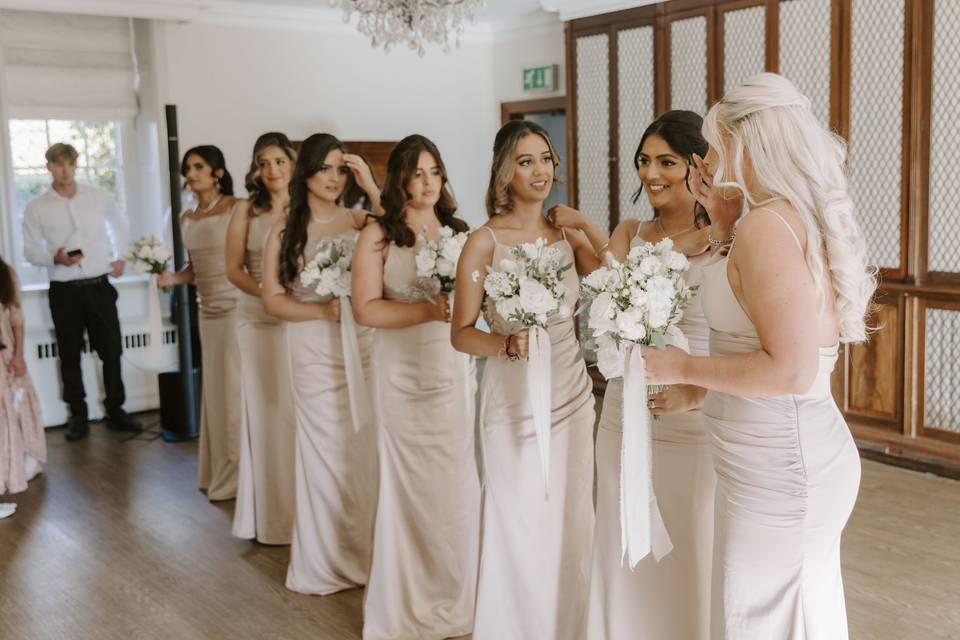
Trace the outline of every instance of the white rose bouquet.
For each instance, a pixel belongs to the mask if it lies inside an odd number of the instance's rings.
[[[344,238],[332,238],[322,242],[316,254],[304,267],[300,275],[300,282],[305,287],[312,287],[319,296],[331,296],[342,298],[350,295],[351,289],[351,268],[355,242]]]
[[[532,243],[524,243],[511,249],[511,257],[500,261],[500,271],[489,268],[484,284],[485,292],[500,316],[507,320],[516,322],[525,327],[545,327],[549,318],[556,316],[566,318],[571,316],[572,310],[565,304],[562,276],[565,271],[572,267],[572,263],[562,264],[562,253],[556,247],[548,246],[543,237]]]
[[[415,255],[418,282],[406,295],[411,298],[424,298],[433,303],[435,295],[452,292],[455,288],[456,270],[460,255],[469,233],[463,232],[455,233],[452,228],[445,226],[441,227],[437,241],[429,241],[425,225],[421,233],[421,247]]]
[[[532,243],[524,243],[511,249],[510,256],[501,261],[499,271],[489,267],[484,284],[488,304],[492,303],[500,316],[507,320],[516,322],[529,330],[529,351],[526,369],[527,386],[541,461],[545,492],[545,497],[549,497],[552,380],[551,341],[545,326],[552,317],[569,318],[573,312],[564,300],[565,292],[562,277],[565,271],[572,267],[572,263],[562,264],[563,254],[555,246],[549,246],[543,237]]]
[[[683,275],[690,265],[685,255],[673,250],[672,240],[665,239],[656,244],[644,244],[633,248],[622,263],[608,256],[609,266],[600,268],[582,280],[582,291],[591,301],[588,324],[592,334],[592,346],[597,353],[598,368],[607,380],[622,377],[626,352],[630,344],[664,347],[680,332],[676,326],[696,290],[686,285]]]
[[[138,274],[160,274],[167,270],[173,254],[159,239],[152,235],[143,235],[130,246],[124,258]]]
[[[683,254],[673,250],[672,240],[665,239],[656,244],[645,244],[632,248],[622,264],[608,255],[609,266],[597,270],[582,280],[583,293],[591,299],[588,326],[595,344],[599,369],[606,379],[623,378],[623,436],[621,441],[620,514],[622,550],[632,570],[644,556],[652,553],[658,561],[673,549],[656,500],[652,479],[652,441],[651,418],[647,405],[648,393],[661,391],[662,387],[646,386],[644,364],[638,344],[664,348],[669,344],[688,350],[687,342],[677,325],[696,290],[687,285],[683,277],[690,264]]]

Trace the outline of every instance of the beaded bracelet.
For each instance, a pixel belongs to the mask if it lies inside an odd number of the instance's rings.
[[[708,234],[708,243],[712,246],[717,247],[721,247],[729,245],[733,243],[736,236],[736,230],[725,240],[715,240],[712,236]]]
[[[510,343],[511,335],[507,335],[504,340],[501,350],[510,362],[514,362],[520,359],[518,354],[515,353],[510,350]]]

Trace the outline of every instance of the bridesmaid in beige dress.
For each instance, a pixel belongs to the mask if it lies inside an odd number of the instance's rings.
[[[831,393],[831,376],[840,343],[866,340],[865,316],[876,282],[867,266],[865,244],[846,190],[844,142],[821,126],[810,110],[808,100],[777,74],[759,74],[728,93],[708,114],[704,131],[710,146],[705,165],[697,159],[702,189],[693,187],[712,218],[711,241],[731,247],[725,258],[706,267],[701,299],[710,328],[710,357],[691,357],[675,349],[644,349],[649,383],[694,384],[709,389],[704,407],[718,477],[712,637],[733,639],[842,640],[848,637],[840,558],[841,535],[855,502],[861,473],[857,448]],[[751,209],[739,222],[733,243],[733,224],[741,214],[740,192]]]
[[[233,535],[267,544],[290,544],[294,515],[294,457],[296,424],[290,381],[286,325],[264,311],[261,295],[263,245],[273,224],[284,217],[289,203],[289,184],[297,154],[283,133],[270,132],[260,136],[254,146],[253,161],[245,182],[250,199],[242,203],[233,214],[227,233],[226,263],[228,279],[242,292],[238,308],[238,333],[242,386],[242,412],[238,491],[234,514]]]
[[[322,298],[300,282],[300,273],[325,242],[337,238],[354,241],[367,213],[345,209],[336,204],[348,181],[356,178],[376,203],[380,197],[367,165],[358,157],[345,153],[342,143],[330,134],[314,134],[303,141],[291,181],[289,214],[272,226],[264,250],[263,302],[267,313],[287,322],[288,352],[296,416],[295,489],[296,507],[290,561],[286,581],[287,588],[301,593],[323,595],[364,585],[369,571],[376,493],[376,440],[372,425],[354,425],[340,325],[340,301],[336,298]],[[358,330],[359,351],[365,367],[369,365],[372,331]]]
[[[209,501],[229,500],[236,497],[241,413],[238,401],[241,389],[236,310],[239,292],[227,279],[225,259],[226,230],[232,215],[241,205],[233,195],[232,179],[225,166],[222,152],[214,146],[204,145],[187,150],[181,165],[181,174],[197,198],[197,208],[184,213],[181,219],[183,242],[189,256],[189,264],[178,273],[161,273],[158,282],[160,286],[194,283],[197,289],[200,310],[199,326],[202,349],[202,397],[198,471],[198,487],[206,491]]]
[[[478,640],[529,639],[582,640],[585,631],[594,515],[592,505],[594,398],[571,318],[548,321],[551,350],[551,426],[549,495],[545,497],[543,473],[526,383],[527,330],[499,316],[494,308],[484,305],[483,285],[487,268],[498,269],[512,246],[542,238],[557,247],[576,268],[564,271],[565,302],[572,310],[580,294],[577,273],[590,273],[600,262],[589,242],[577,231],[564,232],[552,227],[544,215],[543,204],[552,188],[559,159],[544,129],[528,121],[514,121],[505,125],[496,136],[487,206],[490,222],[472,234],[462,253],[458,269],[452,336],[456,350],[487,358],[482,382],[481,431],[485,481],[482,512],[481,549],[474,639]],[[491,334],[474,327],[482,308]]]
[[[596,443],[597,477],[597,521],[594,538],[588,640],[616,640],[637,635],[649,640],[706,640],[709,636],[710,592],[713,534],[713,498],[716,481],[701,409],[706,389],[686,385],[674,385],[647,400],[651,413],[661,418],[652,422],[653,484],[658,506],[674,549],[657,561],[652,554],[643,558],[631,572],[623,558],[620,521],[620,464],[622,432],[623,385],[611,382],[606,388]],[[708,239],[709,220],[687,185],[693,154],[706,154],[707,143],[701,135],[702,117],[690,111],[666,111],[645,130],[633,158],[641,183],[633,201],[645,194],[657,215],[652,221],[627,220],[614,229],[608,249],[621,262],[632,247],[670,237],[676,250],[686,253],[691,265],[684,278],[691,287],[700,286],[705,265],[711,261]],[[709,330],[697,295],[688,305],[679,324],[694,356],[708,355]],[[588,237],[603,237],[583,214],[560,205],[550,212],[555,224],[586,230]]]
[[[446,170],[436,146],[423,136],[413,135],[401,140],[390,155],[383,197],[384,216],[362,231],[354,264],[354,312],[358,323],[377,328],[374,348],[376,403],[378,411],[379,493],[371,572],[364,604],[364,640],[439,639],[471,633],[473,622],[479,528],[480,490],[476,466],[474,436],[476,379],[473,358],[455,351],[450,344],[448,296],[439,293],[432,303],[413,293],[418,285],[416,262],[423,228],[432,241],[444,225],[458,232],[467,231],[467,224],[454,216],[457,206],[448,185]]]

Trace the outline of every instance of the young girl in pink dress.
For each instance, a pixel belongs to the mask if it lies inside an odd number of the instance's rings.
[[[41,463],[46,462],[46,450],[40,404],[27,369],[23,353],[24,343],[24,322],[20,304],[18,280],[13,269],[0,258],[0,494],[21,492],[27,489],[27,482],[41,472]],[[0,519],[14,514],[17,504],[0,502]]]

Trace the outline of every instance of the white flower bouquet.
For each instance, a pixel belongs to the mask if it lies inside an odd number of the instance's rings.
[[[410,299],[424,298],[433,303],[436,295],[452,292],[455,288],[456,270],[460,255],[468,237],[466,232],[455,233],[452,228],[445,226],[441,227],[438,240],[432,242],[428,238],[425,225],[421,233],[421,247],[417,252],[415,257],[418,282],[406,294]]]
[[[500,262],[500,270],[495,270],[488,266],[484,286],[488,304],[492,303],[498,314],[504,319],[518,323],[529,331],[528,361],[526,368],[527,387],[540,456],[544,484],[545,498],[549,496],[552,389],[552,377],[551,340],[546,328],[548,320],[555,317],[570,318],[573,312],[565,302],[565,290],[562,280],[563,272],[572,267],[572,263],[563,264],[563,254],[555,246],[549,246],[543,237],[532,243],[523,243],[511,249],[510,256]]]
[[[485,292],[500,316],[509,321],[514,321],[525,327],[545,327],[549,318],[556,316],[566,318],[571,316],[572,310],[565,304],[562,276],[565,271],[572,267],[572,263],[562,264],[562,253],[556,248],[547,244],[543,237],[532,243],[524,243],[511,249],[510,258],[503,259],[500,264],[501,271],[489,267],[484,283]]]
[[[152,235],[143,235],[131,245],[124,258],[138,274],[160,274],[167,270],[173,254],[159,239]]]
[[[591,300],[588,323],[597,357],[598,368],[607,380],[622,377],[626,352],[631,344],[664,347],[680,332],[676,326],[695,292],[684,280],[684,274],[690,265],[685,255],[673,250],[672,240],[665,239],[655,245],[647,243],[633,248],[622,263],[608,256],[609,266],[598,269],[582,280],[582,291]]]
[[[300,275],[300,281],[303,287],[312,287],[317,295],[324,296],[332,296],[340,298],[349,296],[351,291],[351,268],[355,242],[344,238],[332,238],[323,241],[314,257],[306,263]]]
[[[598,269],[583,280],[582,291],[591,301],[588,324],[597,353],[598,367],[606,379],[623,378],[622,406],[623,434],[621,442],[620,497],[621,542],[624,556],[632,570],[644,556],[652,553],[657,561],[669,553],[673,547],[657,503],[652,480],[652,441],[651,418],[647,405],[647,394],[661,391],[663,387],[646,385],[644,364],[638,344],[664,348],[669,344],[688,351],[686,339],[677,325],[696,290],[687,285],[683,275],[690,265],[685,255],[674,250],[670,238],[655,244],[646,243],[633,248],[622,264],[608,255],[609,266]]]

